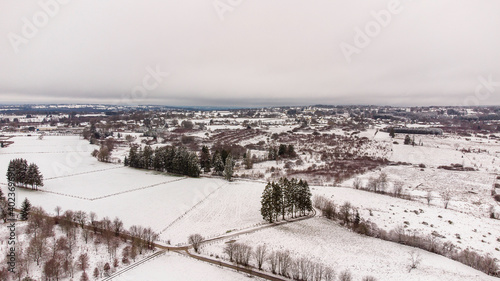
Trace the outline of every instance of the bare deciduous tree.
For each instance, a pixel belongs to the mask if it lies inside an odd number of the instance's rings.
[[[235,249],[235,245],[234,241],[230,241],[229,243],[228,241],[224,247],[223,252],[229,256],[230,262],[233,262],[234,255]]]
[[[113,222],[113,228],[115,235],[115,236],[119,236],[119,235],[123,228],[123,222],[117,217],[116,217]]]
[[[360,189],[362,185],[361,179],[357,177],[356,177],[353,182],[353,187],[356,189]]]
[[[344,223],[349,223],[351,214],[351,211],[352,207],[350,202],[346,202],[341,206],[340,211],[340,216]]]
[[[266,245],[260,245],[255,249],[254,256],[259,270],[262,270],[262,267],[267,257],[267,249]]]
[[[288,277],[288,273],[292,260],[290,256],[290,252],[288,250],[286,251],[281,251],[277,254],[279,262],[279,270],[281,275],[287,277]]]
[[[346,270],[342,271],[339,275],[339,281],[351,281],[353,280],[351,272],[349,270]]]
[[[410,265],[409,266],[409,271],[410,273],[412,269],[416,269],[421,262],[421,258],[420,253],[417,253],[417,252],[413,250],[409,252],[410,257],[409,258]]]
[[[403,192],[404,182],[400,181],[396,181],[394,182],[393,191],[393,195],[396,197],[400,198],[402,196]]]
[[[198,252],[200,246],[204,239],[200,234],[191,234],[188,239],[188,243],[192,245],[195,252]]]
[[[78,258],[78,268],[83,271],[85,272],[89,265],[89,258],[87,254],[88,253],[83,253],[85,254],[80,254],[80,256]]]
[[[235,260],[237,264],[241,264],[242,265],[247,266],[249,265],[249,261],[252,254],[252,247],[245,244],[238,243],[234,243],[235,250],[234,255]]]
[[[453,195],[451,189],[447,188],[441,192],[441,197],[443,201],[444,207],[446,210],[447,208],[449,203],[452,198]]]
[[[425,198],[426,200],[428,205],[430,205],[431,200],[432,202],[433,196],[433,195],[431,191],[429,191],[431,190],[427,191]]]
[[[324,271],[324,281],[331,281],[335,280],[335,272],[332,268],[328,267],[326,267]]]
[[[271,272],[274,274],[278,273],[277,272],[278,262],[278,257],[277,253],[273,251],[269,256],[269,263],[271,268]]]

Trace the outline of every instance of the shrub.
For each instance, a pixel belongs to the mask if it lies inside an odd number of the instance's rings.
[[[339,275],[339,281],[351,281],[353,280],[352,275],[349,270],[344,270],[346,271],[342,271]]]

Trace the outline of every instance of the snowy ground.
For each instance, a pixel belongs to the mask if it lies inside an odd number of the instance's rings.
[[[306,257],[313,261],[327,265],[334,269],[338,273],[346,269],[351,272],[355,280],[360,280],[364,276],[370,275],[375,277],[379,280],[437,280],[441,281],[470,280],[497,280],[497,279],[459,263],[438,255],[398,244],[364,236],[353,233],[323,218],[316,218],[308,220],[262,230],[253,234],[243,235],[230,240],[255,246],[265,243],[269,250],[290,250],[292,256],[296,258]],[[215,255],[224,256],[223,249],[226,241],[209,244],[203,247],[202,252],[206,255]],[[409,259],[411,250],[415,250],[421,255],[422,263],[408,274]]]
[[[56,206],[73,210],[93,211],[101,217],[120,217],[127,228],[132,225],[143,225],[161,233],[159,238],[164,242],[170,240],[172,245],[185,243],[189,234],[200,233],[207,238],[263,223],[260,213],[260,199],[265,183],[239,180],[231,183],[215,178],[205,178],[195,179],[165,175],[150,171],[132,169],[121,165],[101,163],[89,155],[96,147],[75,136],[46,136],[43,140],[25,136],[11,139],[16,142],[8,147],[0,150],[0,171],[6,171],[9,160],[21,157],[38,164],[45,178],[45,185],[40,192],[18,188],[17,201],[18,207],[26,196],[33,203],[52,213]],[[500,259],[500,246],[499,237],[500,221],[488,218],[488,208],[493,202],[489,194],[494,174],[497,169],[500,146],[487,140],[468,140],[456,137],[422,137],[423,147],[404,146],[400,135],[395,139],[401,144],[393,144],[387,133],[371,131],[362,133],[377,141],[370,150],[376,153],[377,147],[393,148],[390,160],[408,162],[418,165],[423,162],[427,167],[423,170],[414,166],[389,166],[381,169],[388,174],[391,181],[404,180],[406,190],[414,195],[415,201],[404,200],[345,187],[352,186],[352,179],[341,184],[344,188],[334,187],[312,187],[314,194],[325,195],[339,204],[349,201],[360,210],[362,217],[376,223],[379,227],[389,230],[408,221],[408,228],[426,235],[434,230],[463,249],[467,247]],[[417,270],[408,275],[406,269],[399,269],[406,260],[408,250],[399,245],[370,238],[353,238],[352,233],[339,229],[319,219],[310,222],[302,222],[292,226],[282,226],[277,230],[259,231],[249,242],[269,241],[280,247],[311,255],[341,268],[351,268],[352,273],[359,277],[369,274],[384,278],[384,273],[394,276],[393,280],[407,279],[416,276],[413,280],[491,280],[483,274],[445,258],[432,255],[426,258],[421,271]],[[473,166],[479,170],[475,172],[459,172],[437,169],[437,166],[463,162],[467,166]],[[456,191],[448,210],[444,209],[438,194],[445,187],[452,187]],[[146,280],[170,280],[157,279],[161,266],[152,261],[150,270],[144,270],[145,265],[134,271],[138,274],[149,274]],[[376,245],[377,252],[386,262],[379,266],[380,261],[370,252],[372,245]],[[429,207],[423,198],[427,191],[432,191],[435,196]],[[263,172],[277,162],[265,162],[257,165]],[[463,153],[459,150],[468,146],[473,150],[483,148],[481,152]],[[365,182],[371,175],[378,176],[380,170],[361,176]],[[168,259],[174,266],[177,261],[172,255],[157,259]],[[303,160],[309,165],[318,160],[313,156]],[[356,256],[351,248],[364,253],[363,258]],[[6,192],[5,177],[0,182],[0,187]],[[334,253],[346,250],[345,258]],[[216,253],[218,245],[207,247]],[[278,240],[282,237],[289,237],[281,244]],[[196,280],[201,279],[194,276],[185,280]],[[441,274],[450,279],[438,279]],[[360,242],[364,249],[357,249]],[[392,250],[384,254],[385,248]],[[227,280],[239,280],[235,277]],[[180,265],[174,268],[184,268]]]
[[[167,253],[146,263],[115,278],[112,280],[121,281],[135,281],[139,280],[144,281],[188,280],[224,281],[240,280],[261,280],[260,278],[250,277],[242,273],[238,273],[234,271],[222,268],[195,260],[191,258],[174,253]]]
[[[185,243],[188,236],[193,233],[200,233],[207,238],[220,235],[228,232],[257,225],[263,223],[260,213],[260,198],[265,184],[241,181],[231,183],[226,184],[219,190],[214,193],[206,200],[189,212],[180,220],[171,225],[168,229],[161,234],[162,239],[171,239],[171,244]]]
[[[458,210],[449,209],[445,209],[441,206],[432,205],[428,206],[422,202],[405,200],[350,188],[332,187],[314,187],[313,193],[325,196],[332,199],[336,204],[340,205],[347,201],[351,202],[353,206],[359,209],[361,217],[375,223],[381,228],[389,231],[408,222],[407,231],[417,231],[420,235],[425,236],[434,231],[446,237],[440,240],[441,242],[450,241],[458,247],[462,249],[469,247],[484,254],[491,254],[493,257],[500,258],[500,241],[496,240],[500,237],[498,230],[500,229],[500,221],[483,216],[477,216],[465,213]],[[371,211],[374,216],[369,216]],[[458,234],[461,238],[456,238]]]

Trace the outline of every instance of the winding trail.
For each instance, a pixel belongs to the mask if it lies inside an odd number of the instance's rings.
[[[256,270],[251,267],[244,267],[237,265],[191,253],[189,250],[193,245],[177,246],[170,246],[154,243],[153,246],[162,250],[148,257],[125,268],[102,280],[107,281],[111,280],[161,255],[165,254],[165,251],[170,251],[193,258],[197,260],[209,263],[218,266],[235,270],[239,272],[243,272],[250,275],[268,280],[277,281],[286,281],[291,279],[261,271]],[[313,218],[317,216],[317,212],[314,208],[312,214],[301,217],[267,224],[223,235],[202,241],[202,244],[230,238],[255,232],[264,229],[301,221]]]

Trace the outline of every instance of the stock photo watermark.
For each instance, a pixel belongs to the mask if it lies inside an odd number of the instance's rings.
[[[229,12],[232,12],[246,0],[214,0],[213,2],[213,6],[220,20],[223,21],[225,20],[225,14]]]
[[[500,81],[494,81],[491,73],[486,79],[483,75],[478,77],[478,84],[477,84],[473,95],[467,96],[459,106],[477,106],[481,105],[481,102],[485,101],[490,98],[492,94],[496,92],[496,88],[500,88]]]
[[[156,65],[154,69],[150,66],[147,66],[145,70],[146,70],[147,74],[143,77],[141,85],[136,86],[127,94],[123,94],[119,103],[119,104],[128,105],[136,104],[146,99],[149,93],[157,89],[165,80],[165,79],[171,75],[169,72],[164,72],[161,70],[159,65]]]
[[[16,219],[15,215],[16,201],[16,187],[14,181],[14,175],[13,171],[8,171],[7,176],[8,180],[7,207],[7,216],[8,242],[7,240],[8,249],[6,258],[7,260],[7,266],[8,272],[15,273],[17,260],[16,253]]]
[[[394,15],[398,15],[404,9],[399,0],[392,0],[387,4],[387,8],[379,11],[371,11],[370,13],[373,19],[364,24],[364,28],[356,27],[354,29],[353,43],[351,44],[344,41],[339,44],[341,51],[348,63],[351,63],[353,54],[360,54],[362,50],[369,46],[374,38],[378,36],[384,28],[386,28],[392,21]]]
[[[70,0],[43,0],[38,2],[38,3],[40,9],[34,13],[30,20],[26,17],[21,17],[22,25],[20,33],[10,32],[7,36],[12,47],[15,53],[18,54],[20,51],[20,47],[29,43],[30,40],[37,36],[41,29],[45,28],[49,23],[50,19],[54,18],[59,14],[62,7],[70,2]]]

